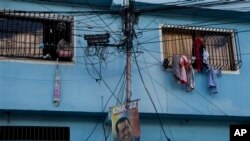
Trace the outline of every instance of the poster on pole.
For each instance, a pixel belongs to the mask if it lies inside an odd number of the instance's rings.
[[[112,129],[113,141],[140,141],[140,129],[139,118],[138,105],[138,101],[135,101],[127,103],[121,105],[112,107],[111,110]]]

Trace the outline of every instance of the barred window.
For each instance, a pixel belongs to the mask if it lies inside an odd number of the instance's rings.
[[[61,60],[71,61],[73,56],[72,33],[72,17],[66,16],[57,15],[45,13],[35,13],[20,11],[5,11],[0,13],[0,56],[4,57],[19,58],[24,58],[54,60],[58,58]],[[59,42],[61,43],[59,46]]]
[[[172,59],[173,55],[184,55],[188,57],[186,58],[191,59],[194,54],[193,48],[196,40],[199,39],[203,44],[209,54],[208,63],[212,65],[217,69],[228,71],[234,71],[238,70],[241,65],[241,57],[239,53],[239,47],[237,43],[237,35],[235,30],[221,29],[210,28],[196,27],[192,27],[176,25],[166,25],[162,27],[163,57],[169,60],[169,66],[172,66]]]
[[[70,128],[68,127],[50,127],[32,126],[0,126],[0,141],[28,141],[26,140],[35,141],[33,140],[40,141],[69,141],[70,139]]]

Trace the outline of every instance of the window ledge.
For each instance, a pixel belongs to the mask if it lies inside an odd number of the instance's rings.
[[[240,71],[239,70],[235,71],[223,71],[220,73],[225,74],[238,74],[236,75],[240,74]]]
[[[49,60],[44,60],[40,59],[42,60],[35,59],[19,58],[12,58],[4,57],[0,57],[0,62],[10,62],[19,63],[23,63],[38,64],[50,64],[54,65],[52,64],[57,64],[56,59],[55,61]],[[64,65],[73,65],[75,64],[75,60],[73,60],[69,62],[63,61],[60,62],[59,60],[59,64]]]

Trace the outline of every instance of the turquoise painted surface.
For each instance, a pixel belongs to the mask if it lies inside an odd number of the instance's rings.
[[[0,116],[0,126],[30,126],[63,127],[70,127],[70,140],[73,141],[87,140],[92,141],[104,140],[104,130],[108,136],[109,135],[107,140],[111,141],[112,137],[110,133],[111,127],[104,125],[104,129],[100,120],[101,119],[91,117],[73,116],[60,116],[62,117],[44,115],[40,114],[36,115],[11,114],[9,122],[8,124],[6,120],[6,116]],[[163,126],[167,134],[167,137],[173,140],[188,141],[192,140],[197,141],[207,139],[207,140],[222,141],[229,141],[229,129],[230,122],[225,121],[221,122],[215,121],[189,120],[163,120]],[[146,141],[154,140],[161,141],[165,141],[166,139],[161,129],[157,120],[158,119],[141,119],[141,140]],[[93,134],[90,133],[94,130]]]
[[[61,84],[61,103],[59,107],[54,107],[52,101],[56,63],[52,62],[26,61],[2,59],[0,62],[0,82],[1,86],[0,93],[0,109],[16,109],[72,111],[89,112],[101,112],[107,102],[108,104],[104,111],[108,112],[108,107],[112,106],[117,103],[118,91],[114,92],[116,96],[112,96],[111,91],[114,91],[117,83],[122,75],[125,64],[125,54],[118,49],[110,48],[106,63],[102,64],[102,73],[103,80],[99,83],[88,74],[90,73],[95,78],[99,77],[97,71],[84,61],[85,54],[86,42],[83,37],[75,36],[75,43],[76,51],[75,62],[68,64],[60,64]],[[137,39],[140,43],[153,41],[157,43],[142,44],[136,49],[145,52],[138,56],[138,60],[143,78],[157,108],[159,113],[170,113],[212,115],[226,115],[249,116],[250,110],[248,101],[250,88],[248,87],[249,83],[249,54],[250,50],[248,46],[249,32],[238,32],[242,56],[243,65],[240,70],[240,74],[224,74],[218,80],[219,93],[216,95],[210,95],[207,89],[206,74],[195,73],[196,88],[196,92],[187,93],[183,87],[173,81],[171,71],[162,71],[161,66],[159,35],[159,31],[155,30],[145,32]],[[197,26],[203,26],[202,22],[206,21],[206,25],[210,27],[223,28],[230,28],[242,31],[249,29],[249,22],[235,21],[232,17],[218,20],[214,20],[214,18],[199,17],[199,14],[192,14],[188,16],[182,16],[173,12],[165,15],[165,17],[160,17],[148,15],[142,15],[139,21],[138,28],[158,28],[160,24],[189,24]],[[113,15],[101,15],[92,17],[88,15],[75,17],[75,34],[80,35],[110,31],[112,35],[111,42],[116,44],[122,36],[120,21],[120,17]],[[83,10],[86,8],[78,7],[62,6],[16,1],[7,1],[1,1],[1,8],[24,10],[58,10],[63,8],[65,10]],[[133,65],[133,80],[132,84],[133,94],[132,99],[140,99],[140,105],[139,110],[142,112],[155,112],[151,102],[141,82],[135,62]],[[97,63],[97,59],[92,56],[92,62]],[[100,66],[96,65],[97,69]]]
[[[6,59],[0,58],[0,111],[10,109],[17,110],[24,110],[40,111],[42,115],[33,113],[19,114],[11,114],[9,124],[7,121],[7,116],[4,112],[0,112],[0,126],[65,126],[70,127],[70,139],[73,141],[85,140],[91,133],[99,119],[95,117],[91,117],[75,115],[71,116],[67,115],[43,114],[43,111],[63,111],[80,113],[89,112],[108,112],[109,107],[117,103],[117,97],[121,99],[123,93],[119,93],[119,88],[114,92],[117,84],[123,74],[125,63],[125,55],[122,51],[115,48],[110,48],[108,54],[106,62],[102,64],[102,81],[98,82],[93,78],[100,78],[95,69],[86,61],[84,50],[86,47],[86,42],[83,37],[75,36],[76,57],[73,63],[61,63],[59,67],[61,78],[61,103],[57,108],[52,104],[56,63],[52,62]],[[155,42],[157,43],[143,44],[134,49],[145,53],[138,55],[138,60],[143,78],[159,113],[199,115],[211,115],[250,116],[249,99],[250,85],[249,75],[250,63],[249,32],[239,32],[238,34],[242,57],[242,66],[239,74],[223,74],[218,80],[219,93],[216,95],[210,95],[207,89],[206,74],[195,73],[196,87],[196,92],[187,93],[184,87],[174,82],[171,71],[162,71],[161,66],[161,59],[159,37],[159,31],[155,30],[138,34],[138,42]],[[229,125],[237,122],[230,121],[212,120],[172,120],[162,119],[163,125],[169,138],[178,141],[187,141],[191,140],[196,141],[207,139],[215,141],[229,141]],[[141,15],[138,26],[135,30],[146,28],[158,28],[160,24],[191,24],[197,26],[206,25],[210,27],[237,29],[239,31],[249,30],[249,22],[240,20],[235,20],[234,16],[217,20],[214,17],[208,18],[202,14],[192,13],[191,9],[189,14],[185,11],[163,13],[165,17],[158,17],[159,14],[151,15]],[[112,28],[112,43],[117,43],[122,36],[120,20],[119,16],[111,15],[83,15],[75,17],[75,34],[78,35],[97,33],[96,31],[110,31]],[[0,8],[23,10],[39,10],[43,11],[54,10],[90,10],[89,7],[76,7],[52,5],[44,3],[36,3],[17,1],[2,0],[0,3]],[[139,111],[143,113],[155,113],[154,108],[141,82],[136,64],[134,62],[132,74],[133,78],[132,86],[133,92],[132,99],[140,99],[139,104]],[[141,119],[141,140],[145,141],[150,140],[166,140],[156,118],[149,118],[147,119]],[[89,140],[98,141],[103,140],[104,134],[101,123],[99,123],[96,130]],[[93,57],[91,62],[98,63],[98,59]],[[110,128],[109,126],[105,126],[107,132]],[[122,82],[117,87],[121,88]],[[187,13],[183,17],[182,13]],[[110,136],[107,140],[112,140]],[[100,67],[96,65],[97,70]],[[113,91],[115,96],[111,95]],[[207,24],[200,24],[203,22]]]

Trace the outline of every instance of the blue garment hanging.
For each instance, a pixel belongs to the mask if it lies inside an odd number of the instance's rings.
[[[212,93],[210,94],[214,94],[218,93],[217,89],[216,76],[215,70],[213,65],[209,64],[208,66],[209,70],[208,68],[208,75],[207,73],[208,79],[208,85],[209,91]]]

